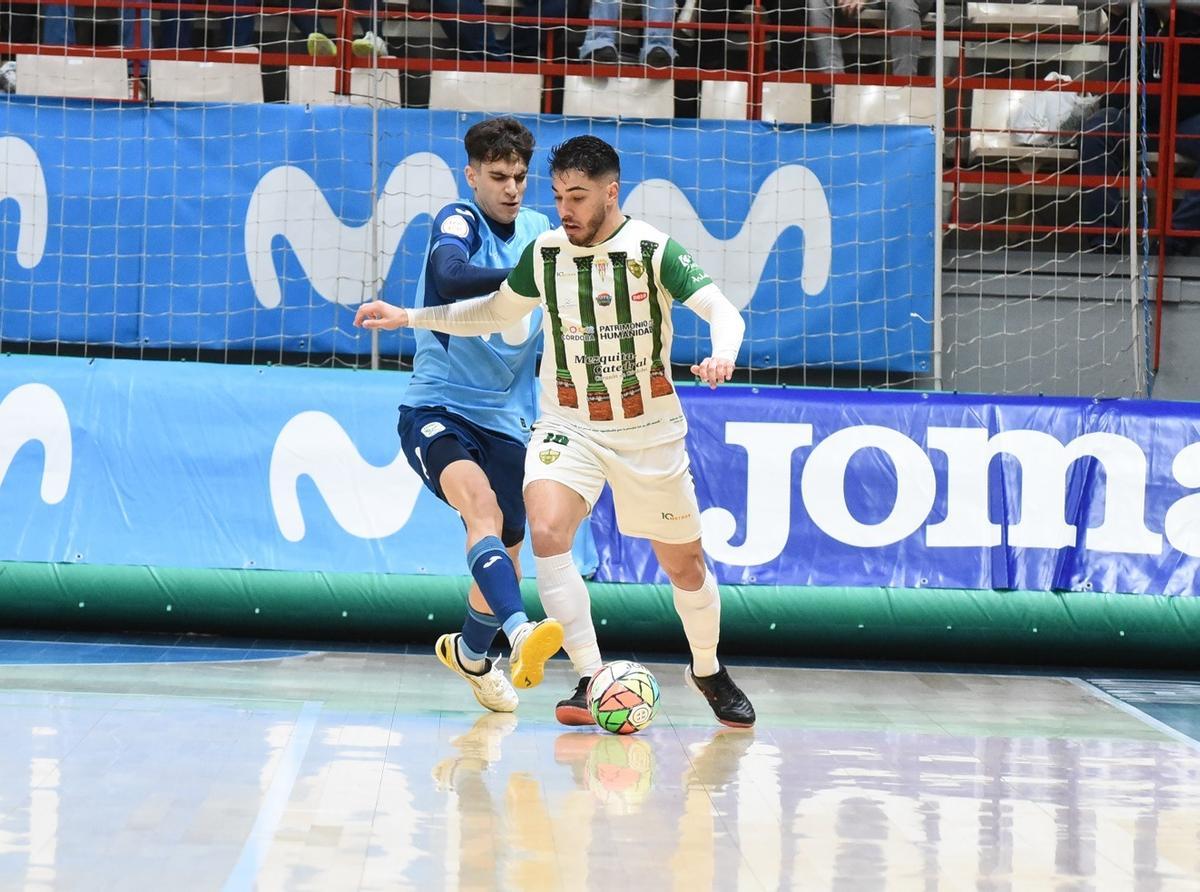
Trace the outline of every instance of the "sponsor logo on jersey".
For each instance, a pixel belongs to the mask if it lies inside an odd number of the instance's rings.
[[[429,438],[446,430],[445,426],[440,422],[435,421],[428,423],[421,428],[421,433],[424,437]]]
[[[539,457],[543,464],[549,465],[557,461],[562,452],[551,449],[546,449],[539,452]]]
[[[644,271],[644,267],[637,259],[630,259],[627,264],[627,270],[636,278],[642,278]]]
[[[689,254],[684,254],[680,255],[678,261],[683,267],[688,268],[692,265],[693,261]]]
[[[636,302],[640,302],[646,300],[648,296],[648,292],[644,291],[637,291],[639,292],[634,292],[631,296],[632,301]]]
[[[692,517],[692,513],[690,512],[682,514],[675,514],[671,512],[661,512],[661,519],[668,521],[683,520]]]
[[[607,292],[601,292],[597,294],[595,299],[597,304],[602,307],[608,307],[612,302],[612,295]]]

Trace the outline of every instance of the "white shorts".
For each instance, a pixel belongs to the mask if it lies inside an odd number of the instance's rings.
[[[618,529],[625,535],[653,540],[669,544],[681,544],[698,540],[701,536],[699,509],[690,469],[690,460],[682,439],[639,450],[613,450],[597,444],[577,433],[569,433],[553,426],[537,424],[526,453],[524,486],[541,479],[556,481],[578,493],[592,510],[606,482],[611,486]]]

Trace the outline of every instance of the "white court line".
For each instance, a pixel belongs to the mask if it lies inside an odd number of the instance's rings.
[[[321,707],[319,702],[305,701],[296,720],[293,730],[261,805],[257,818],[246,839],[239,858],[223,887],[223,892],[238,892],[255,889],[258,875],[272,842],[288,801],[313,734]]]
[[[1077,678],[1067,679],[1087,693],[1100,700],[1152,727],[1176,741],[1185,745],[1200,752],[1200,742],[1157,719],[1134,706],[1121,700],[1083,679]]]

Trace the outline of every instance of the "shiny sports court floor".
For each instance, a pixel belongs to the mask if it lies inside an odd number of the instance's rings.
[[[1180,679],[1043,677],[964,672],[739,666],[736,676],[757,704],[760,727],[749,733],[720,729],[672,663],[649,662],[663,686],[663,710],[650,730],[629,739],[554,724],[551,705],[570,685],[566,663],[554,662],[546,685],[526,694],[517,716],[483,715],[461,683],[426,653],[282,649],[225,642],[216,647],[140,638],[140,643],[42,636],[0,641],[0,890],[572,890],[733,890],[1200,889],[1200,714],[1200,682]]]

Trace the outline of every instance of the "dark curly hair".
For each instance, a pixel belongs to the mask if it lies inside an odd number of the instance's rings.
[[[610,144],[590,134],[571,138],[553,147],[549,157],[549,166],[551,174],[564,173],[568,171],[579,171],[591,179],[598,179],[605,175],[611,175],[615,180],[620,180],[620,160],[616,151]]]
[[[475,164],[507,160],[515,156],[528,165],[532,157],[535,141],[534,137],[528,128],[512,117],[498,117],[482,121],[469,128],[464,137],[464,146],[469,160]]]

